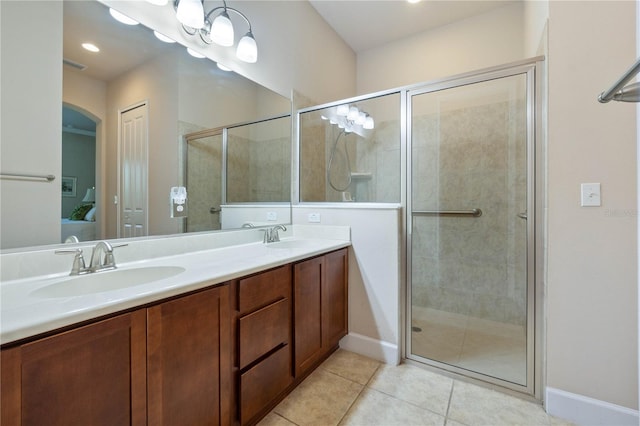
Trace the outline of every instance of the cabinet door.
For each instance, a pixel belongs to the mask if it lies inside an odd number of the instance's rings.
[[[146,425],[145,311],[141,310],[95,323],[20,346],[2,351],[1,358],[2,366],[1,419],[3,425]]]
[[[186,296],[149,308],[147,321],[148,325],[148,413],[150,425],[207,425],[228,424],[230,420],[229,402],[231,365],[230,356],[229,290],[227,285]]]
[[[338,344],[339,340],[347,334],[348,326],[347,298],[348,254],[347,249],[343,249],[325,255],[325,278],[323,283],[322,296],[322,333],[323,345],[327,350],[332,348]]]
[[[323,356],[322,334],[322,307],[321,300],[323,281],[324,257],[321,256],[295,264],[294,269],[294,333],[295,349],[294,353],[295,365],[295,375],[298,376],[309,368]]]

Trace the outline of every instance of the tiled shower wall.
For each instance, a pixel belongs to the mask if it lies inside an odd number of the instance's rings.
[[[502,102],[489,105],[469,107],[433,115],[413,117],[413,210],[465,210],[480,208],[483,213],[481,217],[414,217],[412,235],[412,302],[414,306],[431,308],[524,326],[526,319],[526,221],[516,216],[527,209],[526,127],[523,103]]]
[[[342,192],[334,190],[329,184],[327,171],[332,151],[337,143],[330,173],[331,182],[339,189],[345,187],[348,182],[349,169],[346,164],[345,148],[348,152],[350,169],[353,174],[352,181],[346,190],[355,202],[400,203],[400,131],[398,120],[378,123],[375,129],[366,133],[364,137],[353,133],[340,135],[341,130],[324,121],[317,125],[303,125],[301,137],[300,177],[301,183],[301,200],[309,202],[342,202]]]

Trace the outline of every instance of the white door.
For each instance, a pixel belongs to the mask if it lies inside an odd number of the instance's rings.
[[[120,134],[119,160],[120,166],[119,181],[120,202],[118,212],[119,217],[118,238],[145,236],[148,234],[148,197],[147,193],[148,181],[148,146],[147,103],[142,103],[120,112],[119,128]]]

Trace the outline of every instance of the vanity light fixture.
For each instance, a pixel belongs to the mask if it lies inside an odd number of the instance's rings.
[[[225,0],[222,0],[224,6],[218,6],[205,13],[204,0],[175,0],[174,5],[176,12],[176,17],[181,24],[184,31],[190,35],[198,34],[203,42],[207,44],[213,43],[228,47],[234,45],[235,35],[233,25],[228,12],[232,12],[243,18],[248,26],[248,31],[240,38],[236,50],[237,58],[248,63],[256,63],[258,54],[257,44],[252,31],[251,23],[243,13],[234,8],[228,7]]]
[[[126,25],[131,25],[131,26],[140,24],[139,23],[139,22],[110,7],[109,11],[110,15],[115,19],[120,22]]]
[[[168,0],[147,0],[147,2],[148,2],[155,5],[162,6],[166,5],[168,2]]]
[[[220,70],[228,72],[232,71],[232,69],[218,62],[217,65],[217,66]]]
[[[356,105],[342,104],[328,110],[326,115],[320,116],[324,120],[328,120],[333,125],[338,125],[338,127],[348,133],[353,132],[361,134],[361,130],[369,130],[374,129],[375,125],[374,119],[366,112],[361,110]]]

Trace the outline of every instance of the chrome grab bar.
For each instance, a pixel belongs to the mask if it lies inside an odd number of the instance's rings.
[[[605,91],[601,93],[598,97],[598,101],[602,103],[606,103],[613,99],[616,99],[616,94],[625,88],[625,86],[634,76],[640,72],[640,57],[631,67],[612,87]],[[629,89],[631,89],[632,85],[629,85]]]
[[[6,179],[29,180],[44,180],[50,182],[54,180],[55,176],[50,174],[48,175],[37,175],[27,174],[5,173],[0,173],[0,178]]]
[[[439,211],[435,210],[415,211],[411,212],[413,216],[449,216],[460,217],[462,216],[479,217],[482,215],[482,210],[478,208],[476,208],[469,210],[443,210]]]

